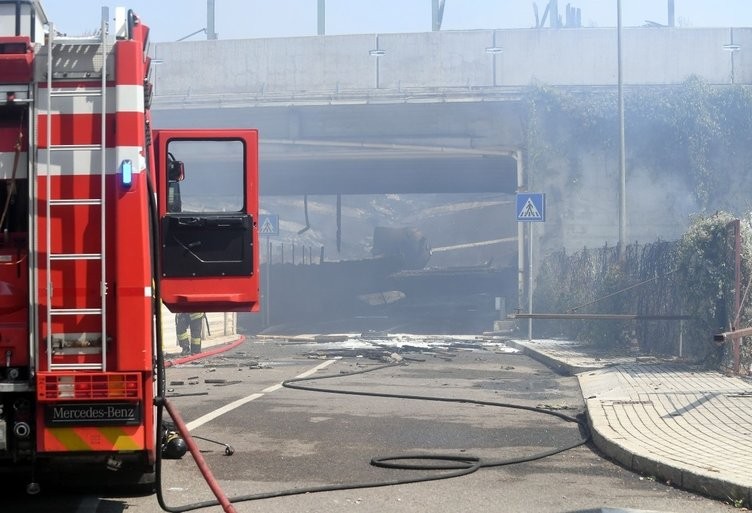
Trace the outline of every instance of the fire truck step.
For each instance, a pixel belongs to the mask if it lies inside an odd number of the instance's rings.
[[[68,206],[91,205],[102,205],[102,200],[99,198],[83,198],[79,199],[73,198],[67,199],[50,199],[49,201],[50,205]]]
[[[55,253],[50,255],[50,259],[58,261],[63,260],[101,260],[102,256],[100,253]]]
[[[99,97],[103,95],[101,89],[78,89],[74,88],[68,89],[59,88],[53,89],[50,93],[50,97],[73,97],[77,98],[94,97]]]
[[[102,150],[102,145],[51,145],[48,150],[55,151],[98,151]]]
[[[102,308],[52,308],[49,312],[53,315],[63,316],[64,315],[102,315]]]
[[[50,366],[50,370],[102,370],[104,366],[100,363],[79,363],[63,364],[59,364],[52,363]]]

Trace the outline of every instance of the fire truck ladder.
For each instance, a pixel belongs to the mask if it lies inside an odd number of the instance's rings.
[[[106,169],[107,57],[107,41],[108,15],[104,7],[99,34],[89,37],[70,38],[66,37],[56,37],[54,27],[50,23],[49,30],[47,69],[47,107],[46,126],[47,160],[45,216],[46,250],[46,316],[47,334],[46,341],[48,370],[106,370],[107,350],[106,297],[107,293],[105,255],[106,242],[105,190]],[[52,239],[52,208],[65,209],[86,206],[99,209],[100,231],[98,252],[88,253],[53,252]],[[77,307],[53,307],[53,293],[52,272],[55,262],[99,261],[101,269],[99,303]],[[54,144],[61,140],[60,127],[51,122],[56,100],[79,106],[78,98],[100,107],[100,144]],[[80,165],[73,156],[77,152],[92,155],[91,167],[100,178],[99,197],[55,197],[52,187],[52,154],[68,153],[71,157],[59,159],[61,175],[75,172],[75,169],[64,169],[64,162],[71,162],[73,166]],[[97,317],[101,333],[52,333],[53,319],[64,316]],[[97,355],[86,359],[64,359],[64,363],[53,362],[53,356],[55,354],[82,354]],[[101,83],[99,87],[81,86],[80,81],[89,81],[101,74]],[[76,297],[75,285],[68,291],[65,287],[58,290],[62,297]],[[60,80],[77,80],[69,87],[61,86]],[[81,62],[85,62],[88,69],[82,69]],[[70,348],[69,345],[83,346]],[[53,79],[58,81],[53,87]],[[89,196],[97,196],[95,191]],[[63,234],[67,231],[63,225]]]

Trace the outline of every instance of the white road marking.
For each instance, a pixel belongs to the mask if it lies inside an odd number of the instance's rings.
[[[317,366],[295,377],[295,379],[301,379],[310,376],[316,372],[325,368],[334,363],[337,360],[333,359],[329,360],[323,362]]]
[[[262,397],[265,393],[269,393],[278,390],[283,387],[281,382],[262,390],[262,393],[255,393],[232,402],[202,416],[186,424],[187,430],[191,431],[215,419],[220,416],[233,410],[249,402]],[[295,379],[305,378],[333,364],[336,360],[326,360],[315,367],[295,377]]]

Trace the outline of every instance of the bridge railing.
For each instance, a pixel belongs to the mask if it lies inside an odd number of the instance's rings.
[[[153,67],[156,108],[190,104],[316,103],[398,101],[441,101],[515,91],[532,83],[542,83],[560,86],[613,86],[617,83],[616,49],[616,30],[611,28],[585,28],[581,29],[524,29],[429,32],[425,33],[379,34],[160,43],[153,46],[152,55],[160,65]],[[628,85],[656,85],[681,83],[694,74],[711,84],[752,83],[752,52],[742,50],[752,48],[752,28],[646,28],[623,29],[624,83]]]

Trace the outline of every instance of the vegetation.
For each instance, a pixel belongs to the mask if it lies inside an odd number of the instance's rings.
[[[678,355],[680,341],[684,356],[714,366],[731,367],[730,344],[714,344],[713,335],[731,328],[752,326],[752,224],[744,212],[752,211],[752,185],[748,171],[752,156],[752,88],[748,86],[710,86],[693,77],[677,87],[628,89],[625,99],[628,168],[639,167],[650,169],[657,183],[666,175],[685,184],[698,211],[679,241],[629,245],[624,261],[619,261],[616,247],[585,249],[569,255],[559,250],[544,258],[538,271],[535,310],[541,312],[622,313],[657,316],[687,316],[688,320],[595,321],[567,321],[540,323],[547,336],[565,336],[623,350],[638,345],[643,352]],[[528,92],[527,163],[533,186],[549,191],[547,181],[556,181],[558,186],[576,188],[584,167],[580,161],[584,152],[595,151],[611,155],[618,153],[618,116],[615,92],[578,93],[537,86]],[[735,269],[731,220],[741,217],[740,291],[734,291]],[[752,342],[742,344],[742,369],[749,370],[752,363]],[[734,292],[743,300],[739,313],[734,311]],[[673,190],[658,191],[669,197]]]
[[[722,210],[733,212],[752,210],[752,183],[747,183],[749,164],[752,160],[752,87],[743,85],[711,86],[693,77],[680,85],[651,88],[627,89],[625,93],[625,134],[629,142],[627,155],[630,165],[642,165],[661,172],[680,176],[693,192],[701,211]],[[575,179],[579,155],[583,149],[605,150],[614,154],[618,151],[618,113],[616,91],[580,93],[542,86],[530,88],[527,97],[530,123],[527,128],[528,165],[538,176],[558,170],[562,161],[568,162],[573,173],[569,180]]]
[[[541,336],[563,336],[618,350],[638,349],[645,353],[678,355],[680,340],[682,356],[712,367],[733,368],[733,356],[730,343],[718,344],[713,341],[714,335],[730,330],[732,326],[743,327],[752,325],[752,223],[749,218],[741,221],[740,298],[741,307],[738,312],[734,309],[735,273],[733,216],[727,213],[716,213],[711,216],[695,218],[691,227],[679,241],[628,246],[624,261],[619,262],[617,248],[584,249],[570,256],[563,251],[552,254],[543,261],[539,271],[535,310],[539,312],[619,313],[666,317],[660,320],[603,321],[599,320],[564,321],[540,323]],[[752,342],[745,338],[741,346],[741,371],[748,372],[752,363]]]

